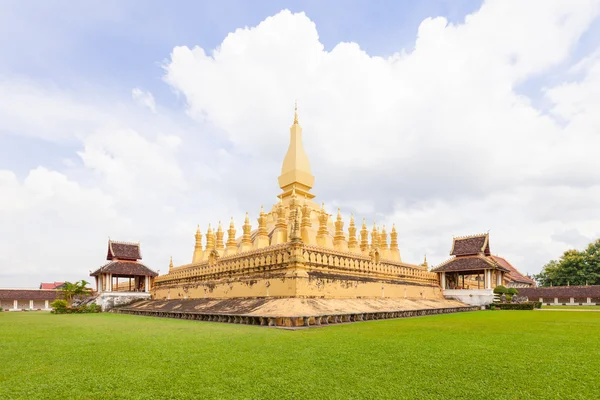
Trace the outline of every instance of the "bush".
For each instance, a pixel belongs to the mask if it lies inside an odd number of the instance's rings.
[[[512,302],[513,296],[509,294],[506,294],[505,297],[506,297],[506,301],[508,302]]]
[[[504,286],[502,285],[498,285],[500,286],[495,287],[493,291],[494,294],[504,294],[508,293],[508,289]]]
[[[538,301],[534,301],[533,304],[534,302],[534,308],[541,309],[542,305],[542,302]]]
[[[518,294],[518,290],[515,288],[508,288],[507,290],[507,294],[511,294],[509,295],[513,296]]]
[[[495,304],[490,304],[489,307],[490,310],[495,310],[496,307]]]
[[[502,310],[533,310],[534,308],[534,303],[532,302],[527,302],[525,303],[499,303],[495,304],[495,307]]]
[[[86,305],[82,305],[74,307],[69,307],[66,300],[56,300],[50,304],[53,308],[52,313],[59,314],[71,314],[75,313],[79,314],[84,313],[97,313],[101,312],[101,307],[96,304]]]
[[[68,303],[66,300],[62,300],[58,299],[56,300],[55,300],[50,304],[53,309],[51,312],[53,313],[60,314],[67,313]]]
[[[101,312],[101,307],[97,304],[94,303],[89,306],[90,313],[97,313]]]

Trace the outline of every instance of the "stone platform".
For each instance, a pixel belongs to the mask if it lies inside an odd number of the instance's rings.
[[[143,300],[148,301],[151,297],[150,293],[140,292],[104,292],[97,295],[93,300],[94,303],[99,305],[104,312],[109,311],[115,307],[126,306],[132,303]]]
[[[282,327],[306,327],[371,320],[420,316],[479,310],[480,307],[466,305],[460,302],[451,300],[399,299],[330,299],[308,298],[248,298],[246,299],[199,299],[177,300],[156,300],[140,301],[128,306],[116,307],[112,312],[135,315],[163,317],[206,321]]]

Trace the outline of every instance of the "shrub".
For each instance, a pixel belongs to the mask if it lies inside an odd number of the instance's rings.
[[[55,300],[50,304],[52,308],[53,308],[52,313],[61,314],[63,314],[67,312],[68,306],[68,302],[65,300],[56,299],[58,300]]]
[[[100,305],[94,303],[89,306],[90,313],[97,313],[101,312],[101,308]]]
[[[4,311],[3,310],[3,309],[0,305],[0,312]]]
[[[489,307],[490,310],[495,310],[496,307],[495,304],[490,304]]]
[[[508,293],[508,289],[504,286],[502,285],[498,285],[500,286],[495,287],[493,291],[494,294],[504,294]]]
[[[542,302],[536,301],[534,301],[533,304],[534,304],[534,308],[540,309],[542,306]]]
[[[501,303],[495,304],[495,307],[502,310],[533,310],[534,308],[534,303],[532,302],[527,302],[525,303]]]
[[[52,313],[61,314],[71,314],[78,313],[76,314],[87,313],[97,313],[101,312],[100,306],[96,304],[86,305],[82,305],[74,307],[69,307],[66,300],[56,300],[50,304],[53,308]]]
[[[507,290],[507,294],[511,294],[509,295],[513,296],[518,294],[518,290],[515,288],[508,288]]]
[[[512,302],[513,296],[509,294],[504,295],[506,296],[506,301],[508,302]]]

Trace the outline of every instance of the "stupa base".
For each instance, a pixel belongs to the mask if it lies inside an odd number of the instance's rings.
[[[290,328],[314,327],[332,324],[384,319],[401,318],[480,310],[479,306],[469,306],[457,301],[449,300],[413,299],[332,299],[310,298],[239,298],[237,299],[197,299],[175,300],[157,300],[141,301],[131,305],[113,309],[113,312],[126,314],[195,320]]]

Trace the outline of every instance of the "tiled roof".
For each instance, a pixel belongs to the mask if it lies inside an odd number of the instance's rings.
[[[508,278],[513,281],[535,285],[535,283],[532,279],[522,275],[516,268],[505,259],[501,257],[497,256],[491,256],[496,262],[504,267],[509,270]]]
[[[113,241],[109,239],[108,245],[107,260],[119,259],[122,260],[138,260],[142,259],[139,243],[134,243]]]
[[[0,289],[0,300],[54,300],[59,296],[59,292],[55,290],[31,289]]]
[[[479,235],[475,235],[466,237],[457,237],[453,239],[453,245],[451,250],[450,255],[461,256],[478,254],[483,252],[486,255],[490,255],[489,243],[489,239],[488,234],[483,234]]]
[[[478,255],[474,256],[464,256],[452,258],[441,264],[437,267],[431,270],[431,272],[448,272],[471,271],[489,269],[496,269],[508,272],[506,268],[500,265],[490,258],[482,255]]]
[[[65,283],[63,282],[44,283],[42,282],[40,285],[39,289],[56,289],[63,285]]]
[[[531,300],[536,300],[541,297],[560,297],[564,298],[573,297],[591,297],[600,298],[600,285],[594,285],[590,286],[564,286],[546,287],[524,288],[517,288],[520,296],[527,296]]]
[[[90,274],[90,276],[96,276],[102,273],[110,273],[114,275],[120,275],[131,276],[135,275],[140,276],[158,276],[158,273],[150,269],[142,263],[135,261],[113,261],[106,264]]]

